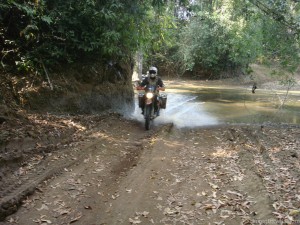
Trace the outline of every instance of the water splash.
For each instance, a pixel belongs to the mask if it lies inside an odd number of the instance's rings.
[[[214,125],[219,123],[217,119],[209,114],[205,111],[203,102],[196,102],[195,100],[197,96],[169,93],[168,96],[166,109],[162,109],[159,117],[156,118],[154,122],[156,124],[161,124],[172,123],[176,126],[180,128],[187,127],[194,127],[201,126]],[[143,115],[141,115],[141,110],[138,106],[137,100],[136,100],[134,113],[130,117],[139,121],[143,122],[144,120]]]

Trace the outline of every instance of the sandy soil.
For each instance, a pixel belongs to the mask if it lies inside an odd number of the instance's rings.
[[[3,224],[35,225],[40,224],[110,225],[115,224],[230,224],[300,224],[300,189],[299,185],[300,173],[300,131],[299,127],[290,125],[240,126],[221,126],[181,129],[175,127],[171,124],[156,126],[151,131],[145,131],[143,123],[126,119],[115,113],[84,116],[30,115],[28,121],[19,121],[19,126],[11,126],[8,122],[1,125],[2,146],[1,150],[0,193],[0,213]]]

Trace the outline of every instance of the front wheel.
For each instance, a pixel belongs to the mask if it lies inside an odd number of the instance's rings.
[[[149,106],[146,106],[145,111],[145,128],[146,130],[150,130],[151,124],[151,113],[152,109],[151,105],[147,105]]]
[[[146,130],[150,130],[150,125],[151,121],[150,117],[146,117],[148,118],[145,118],[145,128]]]

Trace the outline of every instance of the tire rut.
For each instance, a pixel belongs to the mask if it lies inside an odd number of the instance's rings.
[[[0,221],[4,221],[6,217],[18,211],[24,199],[35,192],[40,184],[54,176],[58,176],[66,171],[71,167],[75,165],[80,165],[89,154],[91,156],[103,146],[109,146],[110,139],[106,137],[100,137],[99,140],[85,143],[83,140],[82,145],[73,143],[75,147],[70,147],[60,152],[58,151],[52,152],[50,155],[44,154],[44,158],[26,174],[20,175],[18,176],[19,182],[6,183],[9,184],[1,190],[0,201]],[[122,138],[113,140],[113,143],[118,143],[119,146],[126,146],[124,149],[124,156],[120,157],[120,152],[105,151],[101,153],[105,158],[108,155],[119,158],[111,167],[111,177],[109,177],[108,182],[122,178],[125,174],[137,164],[141,153],[143,149],[144,141],[145,143],[167,126],[158,126],[147,132],[140,132],[141,139],[137,139],[132,142],[122,140]],[[85,135],[90,137],[99,132],[103,132],[103,129],[95,128],[94,130],[87,133]],[[117,136],[107,133],[108,137],[117,138]],[[115,187],[110,187],[112,191]],[[132,123],[136,125],[135,122]],[[81,153],[79,152],[85,150]]]
[[[53,157],[47,158],[37,165],[30,174],[26,174],[26,176],[19,176],[19,182],[15,182],[10,184],[4,188],[1,193],[0,204],[0,221],[4,220],[8,216],[12,214],[17,211],[22,201],[28,196],[34,193],[39,184],[48,179],[63,172],[67,168],[73,165],[82,161],[86,154],[87,153],[76,154],[76,158],[72,157],[74,153],[74,150],[73,148],[63,153],[70,156],[60,160],[53,160]],[[93,144],[88,147],[92,148],[94,144]]]

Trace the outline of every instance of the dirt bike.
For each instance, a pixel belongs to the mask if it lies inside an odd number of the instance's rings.
[[[166,99],[167,99],[166,95],[158,95],[154,93],[157,93],[155,92],[160,90],[164,91],[164,88],[158,87],[154,85],[148,85],[145,87],[137,87],[137,90],[145,90],[145,93],[139,93],[139,107],[143,109],[145,122],[145,129],[148,130],[150,129],[153,121],[159,114],[161,108],[165,109],[166,105]],[[155,113],[155,102],[157,103],[157,110]],[[157,98],[156,101],[155,101],[155,97]]]

